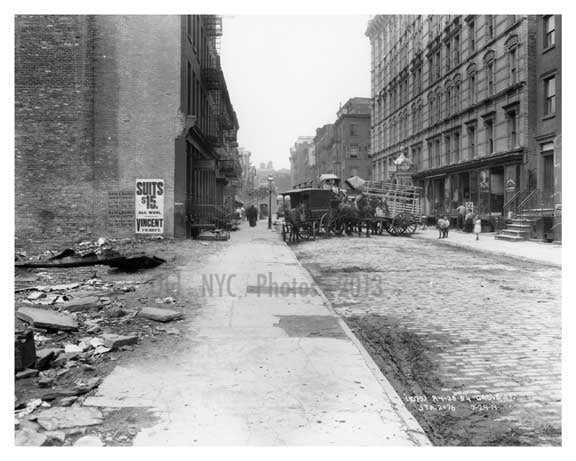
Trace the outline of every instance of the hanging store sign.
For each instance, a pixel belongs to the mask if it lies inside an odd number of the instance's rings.
[[[137,179],[135,193],[135,232],[139,234],[162,234],[164,231],[164,180],[160,179]]]

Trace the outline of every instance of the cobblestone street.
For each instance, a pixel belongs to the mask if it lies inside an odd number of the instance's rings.
[[[561,269],[494,255],[468,252],[464,249],[443,245],[439,242],[384,236],[384,237],[323,239],[292,246],[298,258],[309,270],[337,311],[355,332],[435,444],[440,445],[557,445],[561,443]]]

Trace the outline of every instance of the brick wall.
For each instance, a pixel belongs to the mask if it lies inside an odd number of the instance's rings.
[[[180,106],[180,52],[181,24],[179,16],[17,16],[15,22],[16,43],[15,54],[16,245],[20,247],[35,246],[58,246],[87,238],[132,235],[134,231],[132,222],[122,228],[108,226],[108,192],[133,191],[136,178],[159,178],[165,180],[165,235],[173,236],[174,194],[174,160],[175,140],[183,128]]]
[[[74,240],[84,236],[93,228],[93,155],[92,78],[90,62],[92,45],[89,18],[80,16],[16,16],[15,21],[15,166],[16,182],[15,187],[16,245],[20,246],[26,243]]]

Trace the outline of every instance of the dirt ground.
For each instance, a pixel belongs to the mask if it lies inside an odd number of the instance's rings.
[[[47,291],[45,297],[60,297],[65,300],[93,296],[99,297],[101,304],[99,308],[72,314],[79,324],[78,331],[55,331],[32,327],[15,317],[15,330],[33,330],[36,349],[51,348],[63,349],[65,345],[76,344],[83,338],[95,338],[104,333],[138,336],[138,343],[97,355],[91,350],[77,355],[61,353],[59,363],[54,362],[37,376],[15,380],[15,402],[16,430],[24,428],[43,433],[42,428],[35,421],[35,414],[48,407],[69,406],[81,406],[84,399],[94,393],[101,380],[111,372],[117,364],[129,363],[135,359],[181,348],[182,327],[194,316],[199,306],[196,300],[185,297],[179,284],[178,267],[186,262],[182,257],[184,247],[191,247],[191,251],[186,251],[187,257],[203,259],[218,250],[219,242],[159,240],[135,240],[113,244],[114,248],[126,252],[145,252],[165,259],[166,263],[154,268],[128,273],[104,266],[71,268],[27,269],[15,268],[15,310],[22,306],[40,307],[56,311],[62,310],[63,303],[56,302],[46,305],[32,304],[28,297],[32,287],[50,287],[64,284],[79,283],[78,287]],[[50,439],[45,445],[72,445],[83,435],[96,434],[106,446],[131,446],[132,440],[141,428],[151,425],[157,419],[149,410],[138,408],[103,409],[103,424],[66,430],[65,441]],[[181,312],[184,318],[166,323],[157,322],[137,316],[137,309],[145,306],[165,308]],[[45,402],[29,414],[21,415],[22,410],[37,398]],[[91,391],[74,395],[76,389],[87,383],[97,383]],[[40,383],[42,377],[53,379],[48,385]],[[96,325],[97,330],[89,330]]]

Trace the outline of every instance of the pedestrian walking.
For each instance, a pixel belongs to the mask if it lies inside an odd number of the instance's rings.
[[[243,205],[242,207],[241,205],[240,210],[242,222],[246,221],[246,210]]]
[[[464,226],[464,222],[466,214],[466,208],[464,204],[459,205],[456,210],[457,212],[457,226],[459,230],[463,230]]]
[[[253,205],[251,205],[246,211],[246,215],[248,219],[249,223],[251,227],[255,227],[256,225],[258,216],[258,212],[257,208]]]
[[[474,232],[476,235],[476,240],[479,240],[479,235],[481,232],[481,220],[479,216],[476,216],[474,222]]]

